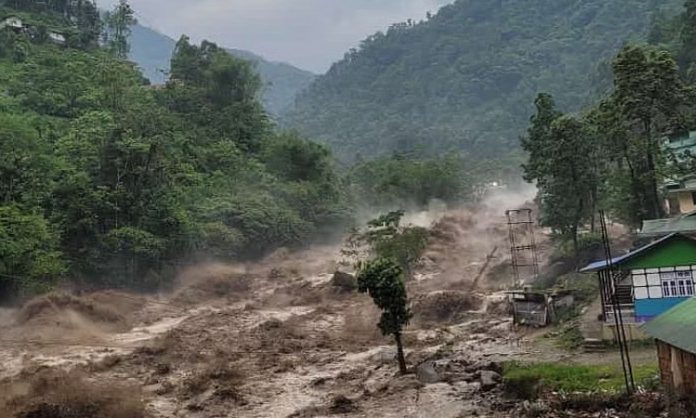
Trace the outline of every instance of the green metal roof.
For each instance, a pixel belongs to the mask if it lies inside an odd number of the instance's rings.
[[[678,233],[674,233],[656,240],[644,246],[629,253],[614,257],[611,261],[612,266],[622,269],[650,268],[669,267],[691,265],[696,265],[696,240],[690,237]],[[590,264],[580,270],[581,273],[602,271],[608,269],[609,263],[605,260],[590,263]]]
[[[657,236],[666,235],[674,233],[691,233],[696,232],[696,212],[691,212],[678,217],[644,221],[643,226],[639,234],[642,236]]]
[[[691,353],[696,353],[696,312],[696,299],[692,298],[679,304],[641,327],[643,331],[654,338]]]

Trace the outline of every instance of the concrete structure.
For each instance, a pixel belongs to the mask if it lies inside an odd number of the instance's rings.
[[[696,131],[692,131],[684,134],[670,136],[664,140],[663,147],[665,150],[672,153],[679,158],[683,157],[686,152],[690,152],[691,154],[696,155]]]
[[[6,28],[11,29],[16,31],[20,31],[24,29],[24,25],[22,20],[18,17],[14,16],[10,16],[0,20],[0,29],[4,29]]]
[[[661,380],[664,385],[673,391],[684,394],[696,395],[696,331],[696,299],[691,299],[669,310],[641,327],[644,332],[656,341]]]
[[[673,307],[695,296],[694,278],[696,274],[696,241],[688,236],[677,234],[671,234],[627,254],[614,258],[611,263],[614,267],[614,277],[612,278],[606,260],[593,263],[584,268],[580,272],[596,272],[598,276],[602,301],[602,316],[605,322],[603,336],[608,339],[615,334],[615,310],[612,297],[627,327],[627,333],[634,339],[642,337],[642,331],[634,328],[656,317]]]
[[[688,214],[696,211],[696,176],[688,176],[676,181],[668,182],[665,186],[665,191],[667,194],[667,204],[670,215]]]
[[[667,207],[670,215],[685,214],[692,212],[696,210],[696,176],[687,176],[687,177],[671,179],[666,181],[663,186],[667,196]],[[677,161],[683,161],[687,160],[689,156],[696,156],[696,130],[691,132],[678,135],[673,135],[663,141],[663,149],[669,154],[673,155]]]
[[[48,36],[50,41],[60,45],[66,44],[66,40],[65,36],[59,33],[55,32],[48,32]]]
[[[575,302],[575,298],[572,292],[566,291],[557,292],[550,294],[538,292],[533,292],[530,287],[524,290],[508,292],[511,311],[513,316],[513,322],[518,325],[538,327],[544,327],[552,323],[556,319],[558,310],[573,308]]]

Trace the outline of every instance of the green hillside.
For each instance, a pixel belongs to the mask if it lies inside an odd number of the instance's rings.
[[[262,91],[264,105],[271,114],[277,114],[292,104],[297,94],[311,83],[316,76],[312,73],[285,63],[267,61],[263,58],[248,51],[233,49],[228,49],[229,52],[238,57],[255,63],[264,83]],[[130,58],[138,64],[147,78],[154,84],[163,84],[167,78],[170,66],[170,59],[175,47],[176,41],[167,36],[147,27],[140,25],[135,25],[132,30]]]
[[[352,160],[357,155],[365,156],[396,151],[427,155],[463,150],[475,156],[494,157],[518,148],[518,138],[524,131],[534,108],[532,102],[538,92],[552,93],[561,109],[574,111],[589,103],[598,64],[613,57],[625,42],[643,40],[649,32],[652,13],[660,8],[675,14],[682,0],[459,0],[423,22],[394,25],[385,33],[378,33],[363,41],[358,49],[350,51],[323,76],[319,77],[284,116],[284,123],[304,134],[327,142],[343,160]]]
[[[258,99],[263,83],[251,64],[206,41],[196,46],[182,41],[181,48],[173,58],[172,76],[179,81],[155,88],[144,84],[142,75],[133,64],[118,57],[125,51],[98,45],[100,23],[97,12],[79,25],[77,17],[96,11],[95,3],[73,0],[64,15],[62,4],[12,1],[0,9],[3,14],[21,16],[24,28],[0,28],[0,301],[10,293],[44,291],[64,277],[92,286],[126,286],[143,289],[167,283],[177,266],[200,257],[233,260],[253,258],[279,247],[302,245],[350,221],[350,209],[327,149],[298,137],[277,132]],[[66,34],[66,42],[56,42],[45,36],[48,30]],[[128,22],[127,10],[121,8],[113,22]],[[127,33],[127,23],[120,23],[120,33]]]

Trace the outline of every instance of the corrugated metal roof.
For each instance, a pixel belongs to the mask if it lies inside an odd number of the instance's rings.
[[[696,299],[692,298],[679,304],[641,327],[647,334],[654,338],[665,342],[678,348],[691,353],[696,353],[696,320]]]
[[[638,249],[621,256],[612,258],[611,263],[612,265],[617,266],[630,259],[666,241],[678,236],[683,236],[677,233],[672,233]],[[595,261],[579,271],[583,273],[600,271],[606,269],[608,266],[607,260]]]
[[[675,218],[673,218],[652,220],[644,221],[643,226],[639,234],[643,236],[656,236],[680,232],[690,233],[692,232],[696,232],[696,212],[691,212]]]

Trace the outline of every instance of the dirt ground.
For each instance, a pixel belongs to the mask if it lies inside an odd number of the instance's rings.
[[[206,264],[182,270],[175,293],[157,296],[144,296],[112,291],[75,296],[52,294],[36,300],[16,311],[0,311],[0,417],[222,417],[420,417],[439,418],[511,416],[495,407],[501,396],[484,378],[500,371],[497,363],[507,360],[573,360],[565,352],[542,342],[535,331],[515,329],[501,304],[505,294],[500,291],[510,279],[504,269],[490,269],[474,287],[473,283],[494,248],[500,248],[492,265],[506,264],[507,230],[501,208],[521,205],[527,197],[519,195],[505,201],[492,203],[475,210],[450,211],[431,221],[436,233],[422,266],[408,288],[415,316],[404,336],[408,362],[414,373],[399,377],[392,341],[380,335],[376,325],[380,314],[368,297],[331,286],[331,277],[341,261],[340,246],[314,248],[300,252],[279,251],[259,263],[244,265]],[[538,231],[542,248],[548,240]]]

